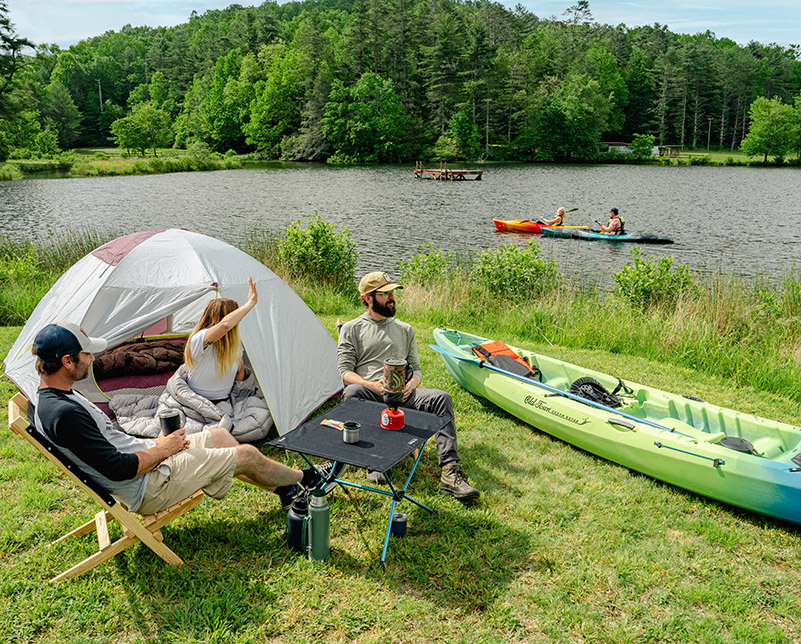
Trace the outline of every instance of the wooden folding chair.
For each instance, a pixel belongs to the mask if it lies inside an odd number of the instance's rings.
[[[163,537],[160,530],[174,519],[201,503],[204,493],[200,490],[167,509],[152,515],[142,516],[142,520],[137,518],[63,454],[51,441],[27,421],[26,414],[28,402],[19,392],[9,400],[9,428],[15,433],[23,437],[48,459],[70,480],[103,508],[92,520],[59,538],[55,543],[96,531],[98,542],[98,551],[83,561],[54,577],[50,581],[54,582],[64,578],[81,575],[140,541],[170,565],[183,564],[182,559],[163,543]],[[123,528],[124,536],[111,543],[107,524],[110,517],[118,520]]]

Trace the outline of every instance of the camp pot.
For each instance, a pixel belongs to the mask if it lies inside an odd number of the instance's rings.
[[[163,434],[167,435],[181,428],[182,424],[181,413],[175,409],[161,410],[158,414],[160,424]]]
[[[359,442],[360,427],[360,423],[353,421],[345,421],[343,424],[343,440],[345,443],[354,444]]]

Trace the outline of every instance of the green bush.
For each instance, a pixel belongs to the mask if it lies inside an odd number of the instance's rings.
[[[0,166],[0,181],[5,181],[21,179],[23,177],[23,173],[17,165],[8,163]]]
[[[412,256],[409,261],[400,260],[400,278],[403,283],[412,283],[427,287],[440,284],[446,280],[449,267],[454,264],[454,255],[450,253],[442,254],[439,250],[435,250],[430,242],[422,245],[422,252]]]
[[[308,227],[302,228],[302,220],[292,223],[285,229],[283,238],[278,243],[278,258],[281,263],[293,277],[307,278],[340,290],[352,290],[354,273],[358,255],[349,230],[343,226],[341,232],[336,231],[333,224],[323,221],[318,212],[308,217]]]
[[[156,174],[165,172],[165,162],[162,158],[158,157],[153,157],[148,160],[147,165],[149,172]]]
[[[655,261],[649,257],[643,257],[639,247],[634,247],[631,251],[633,265],[624,267],[613,275],[616,284],[615,293],[637,306],[644,308],[656,305],[673,305],[682,293],[698,294],[698,286],[689,272],[689,267],[685,265],[673,266],[674,257],[669,256],[660,258]]]
[[[509,299],[536,297],[553,290],[563,282],[557,270],[555,261],[542,258],[540,246],[536,240],[529,240],[525,248],[521,249],[511,244],[505,245],[500,249],[485,250],[478,254],[470,271],[470,280],[474,288],[486,290],[494,297]]]

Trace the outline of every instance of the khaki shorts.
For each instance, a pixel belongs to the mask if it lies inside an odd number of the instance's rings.
[[[224,497],[230,487],[238,462],[238,455],[236,447],[214,448],[211,432],[207,430],[187,436],[190,444],[188,448],[165,459],[162,464],[170,466],[170,474],[166,475],[154,469],[150,474],[143,501],[137,513],[145,515],[154,513],[167,508],[181,501],[201,488],[207,496],[218,499]]]

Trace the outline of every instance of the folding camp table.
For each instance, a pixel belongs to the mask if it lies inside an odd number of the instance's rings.
[[[307,456],[315,456],[361,468],[368,468],[384,474],[390,491],[363,485],[336,478],[337,483],[391,497],[391,502],[380,563],[384,567],[393,517],[397,503],[407,500],[433,514],[434,510],[412,498],[407,491],[422,455],[425,444],[446,423],[446,419],[436,415],[411,409],[404,409],[405,427],[400,430],[383,430],[380,425],[380,415],[386,404],[358,399],[349,399],[274,440],[270,441],[271,445],[299,453],[312,466]],[[361,425],[359,442],[354,444],[344,443],[342,432],[336,428],[321,424],[324,419],[343,421],[358,421]],[[403,487],[396,487],[391,481],[389,470],[416,450],[420,450]]]

